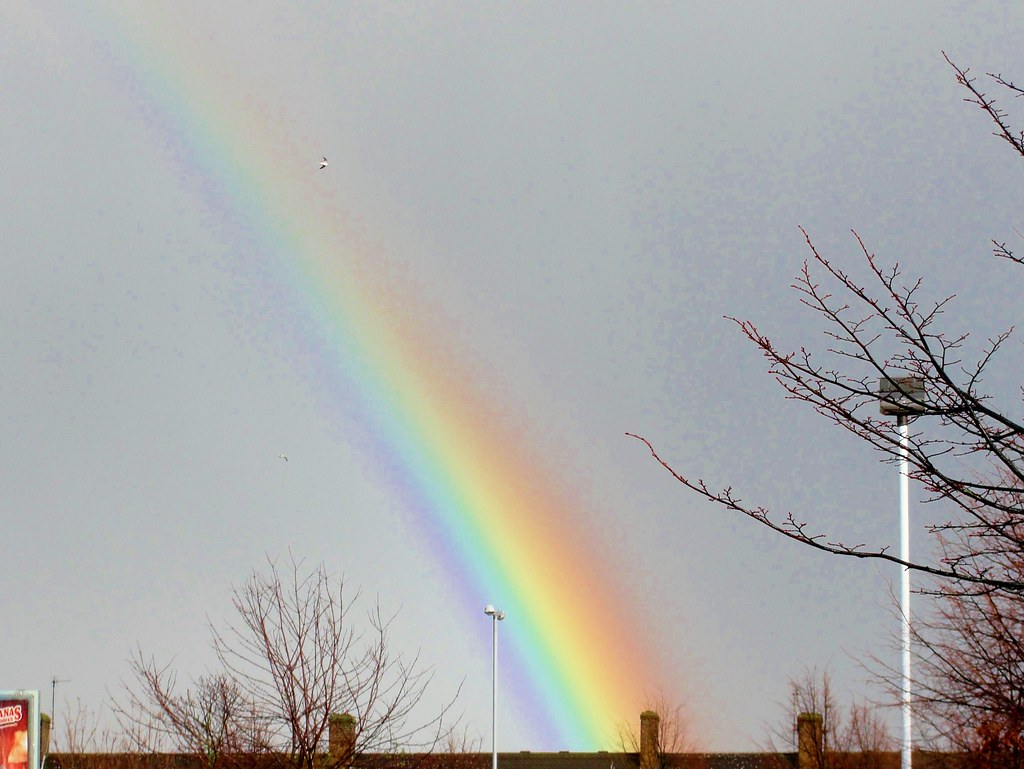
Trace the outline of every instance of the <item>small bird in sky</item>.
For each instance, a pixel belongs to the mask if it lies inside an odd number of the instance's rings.
[[[288,457],[287,456],[283,454],[279,454],[278,456],[287,462],[288,461]]]
[[[319,170],[323,170],[324,169],[328,166],[328,162],[326,158],[327,157],[322,157],[322,160],[319,165]]]

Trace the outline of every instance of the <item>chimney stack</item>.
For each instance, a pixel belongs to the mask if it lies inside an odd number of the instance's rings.
[[[640,769],[659,769],[660,762],[659,757],[659,734],[660,718],[658,714],[649,710],[641,713],[640,718],[640,743],[639,747],[640,757]]]
[[[342,714],[332,713],[329,717],[329,754],[332,765],[337,766],[351,766],[355,751],[357,719],[349,713]]]
[[[40,713],[40,761],[43,761],[49,752],[49,747],[51,728],[51,717],[45,713]]]
[[[816,713],[800,713],[797,718],[797,735],[798,769],[820,769],[824,766],[823,745],[823,719],[821,715]]]

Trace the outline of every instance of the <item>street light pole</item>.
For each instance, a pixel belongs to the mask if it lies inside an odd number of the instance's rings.
[[[924,380],[919,377],[885,378],[880,380],[879,392],[881,414],[896,415],[900,441],[900,476],[899,491],[900,513],[900,560],[907,564],[910,560],[909,491],[909,418],[925,413],[925,399]],[[901,662],[902,674],[901,701],[902,716],[901,769],[911,769],[912,757],[912,701],[911,686],[910,568],[903,566],[901,577],[900,607],[902,623]]]
[[[901,579],[902,649],[902,672],[903,676],[902,695],[903,730],[901,753],[901,769],[911,769],[912,749],[912,734],[911,665],[910,589],[910,568],[903,567]],[[908,417],[905,413],[897,416],[897,424],[900,435],[900,496],[901,560],[905,563],[909,563],[910,557],[909,504],[909,440]]]
[[[484,609],[484,613],[492,618],[492,623],[492,743],[492,769],[497,769],[498,764],[497,759],[496,734],[497,676],[497,622],[505,618],[505,613],[488,604]]]

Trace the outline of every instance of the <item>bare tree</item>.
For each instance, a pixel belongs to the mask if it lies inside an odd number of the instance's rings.
[[[895,748],[895,743],[877,707],[865,701],[853,700],[847,708],[841,707],[836,700],[829,671],[809,668],[789,680],[790,698],[784,706],[785,716],[783,722],[770,729],[766,747],[772,753],[784,753],[788,748],[801,752],[805,765],[818,769],[876,769],[882,764],[881,755]],[[801,727],[807,731],[802,738],[799,734]]]
[[[824,754],[830,744],[835,743],[835,727],[838,715],[829,672],[807,667],[799,675],[789,678],[789,700],[783,704],[784,717],[780,723],[770,726],[766,739],[766,750],[775,753],[782,753],[788,750],[797,750],[799,746],[799,718],[808,715],[819,718],[816,738],[811,740],[813,766],[820,768],[825,766]]]
[[[454,731],[449,734],[438,747],[435,753],[426,760],[420,762],[419,766],[425,769],[486,769],[490,764],[490,756],[483,751],[483,737],[479,735],[471,735],[465,726],[461,731]]]
[[[424,721],[413,720],[432,675],[432,671],[421,666],[417,655],[408,660],[390,648],[389,630],[394,617],[384,617],[378,603],[366,612],[367,631],[357,631],[349,614],[360,595],[347,596],[343,580],[331,576],[322,564],[305,573],[301,563],[292,558],[284,574],[273,561],[266,573],[255,573],[233,596],[238,620],[222,631],[214,630],[214,647],[222,664],[283,738],[295,766],[312,769],[314,758],[324,743],[331,713],[349,713],[357,720],[353,752],[431,751],[450,731],[444,720],[451,704]],[[344,765],[352,756],[341,756],[336,758]]]
[[[923,278],[906,276],[898,265],[884,266],[854,232],[866,269],[867,282],[862,282],[820,252],[804,231],[810,254],[794,284],[802,303],[823,321],[827,347],[821,355],[805,347],[793,350],[780,347],[752,321],[731,318],[768,361],[769,371],[790,399],[805,403],[840,427],[858,436],[892,462],[901,458],[901,439],[893,419],[879,415],[880,381],[888,382],[892,391],[883,400],[893,405],[910,405],[930,417],[927,432],[917,429],[911,418],[908,452],[911,476],[923,485],[931,499],[951,503],[955,512],[945,523],[931,527],[934,535],[959,546],[945,549],[940,560],[905,562],[885,546],[872,547],[824,534],[793,512],[777,516],[764,507],[744,502],[729,486],[721,490],[674,470],[649,441],[638,435],[658,461],[683,485],[724,507],[747,516],[798,542],[840,556],[885,560],[944,579],[975,584],[980,590],[1024,591],[1021,571],[1007,566],[1000,554],[1024,552],[1024,548],[1024,426],[1012,413],[1021,403],[999,405],[984,388],[986,372],[1011,335],[1011,326],[970,351],[971,335],[963,329],[947,330],[940,327],[955,295],[926,298]],[[996,125],[996,134],[1024,157],[1024,136],[1011,129],[1006,113],[979,88],[977,81],[947,58],[970,103],[979,106]],[[995,256],[1024,267],[1024,262],[1003,242],[993,241]],[[999,74],[989,74],[989,80],[1015,97],[1022,91]],[[923,395],[900,384],[910,378],[923,384]]]
[[[74,708],[65,703],[63,710],[64,712],[61,722],[61,729],[52,736],[53,742],[53,753],[83,753],[96,749],[97,739],[101,729],[101,721],[98,713],[90,710],[77,698]]]
[[[632,721],[622,724],[619,729],[619,746],[623,753],[641,753],[643,738],[643,718],[650,714],[656,715],[656,732],[654,736],[656,753],[660,767],[666,765],[665,757],[672,754],[691,753],[696,751],[698,747],[690,725],[690,719],[686,708],[682,705],[673,703],[663,694],[648,700],[641,719],[640,732]]]
[[[945,587],[931,615],[918,620],[912,628],[915,654],[915,711],[930,740],[941,746],[984,755],[988,764],[1019,768],[1024,765],[1024,632],[1024,603],[1015,597],[998,593],[966,594]]]
[[[269,752],[270,744],[266,719],[246,696],[237,682],[225,673],[201,676],[183,691],[179,691],[176,673],[169,664],[161,666],[138,650],[130,660],[135,686],[126,687],[126,700],[115,704],[115,713],[134,749],[149,752],[163,748],[198,756],[207,769],[238,763],[239,757]]]
[[[823,351],[781,348],[750,320],[731,319],[768,360],[769,371],[789,398],[805,404],[879,451],[887,462],[902,456],[901,437],[893,421],[879,414],[881,383],[888,392],[881,400],[931,416],[925,433],[911,416],[907,452],[911,476],[927,490],[927,501],[941,503],[948,516],[945,522],[931,527],[934,558],[906,562],[883,546],[866,546],[823,533],[792,512],[777,516],[765,507],[746,503],[729,486],[721,490],[676,472],[643,437],[636,436],[681,484],[724,507],[743,514],[798,542],[840,556],[886,560],[934,577],[921,591],[933,597],[931,614],[921,613],[913,626],[915,712],[934,744],[966,751],[979,766],[1018,769],[1024,765],[1024,424],[1019,418],[1023,388],[1013,398],[1000,400],[985,388],[1014,330],[1010,326],[977,345],[967,330],[945,327],[955,294],[927,298],[924,278],[906,276],[898,265],[884,266],[854,232],[867,280],[860,280],[821,253],[804,231],[810,254],[794,284],[802,303],[821,320],[827,341]],[[970,73],[946,57],[969,103],[981,109],[1016,156],[1024,157],[1024,134],[1014,129],[1007,113]],[[1024,91],[1000,74],[988,73],[986,81],[1006,96],[1022,96]],[[1024,264],[1004,240],[992,241],[994,256],[1015,268]],[[902,688],[898,672],[888,667],[880,672],[896,693]]]
[[[136,654],[131,663],[136,680],[119,712],[124,723],[140,728],[149,725],[178,748],[201,756],[209,768],[241,757],[262,755],[265,763],[280,759],[296,769],[311,769],[327,755],[327,736],[332,715],[344,714],[351,719],[352,737],[327,757],[329,766],[350,766],[361,753],[430,752],[448,737],[452,727],[445,721],[455,697],[433,714],[421,715],[421,703],[433,673],[421,665],[417,654],[409,659],[392,649],[388,632],[395,617],[385,617],[377,603],[368,610],[361,628],[350,614],[361,596],[347,594],[343,579],[330,575],[322,564],[308,570],[292,556],[283,568],[269,558],[266,571],[253,573],[233,594],[234,619],[220,628],[211,625],[212,643],[222,672],[197,679],[190,688],[178,694],[174,671]]]
[[[925,591],[931,599],[911,626],[914,661],[914,712],[924,743],[936,749],[959,751],[968,756],[975,766],[1020,769],[1024,766],[1024,595],[1018,592],[978,589],[976,585],[942,581],[935,589]],[[998,558],[1006,572],[1024,576],[1024,552],[991,553],[989,558]],[[886,681],[894,695],[901,689],[900,674],[891,664],[885,664],[876,658],[872,664],[878,677]],[[964,543],[941,542],[944,548],[961,549]]]
[[[65,700],[62,709],[61,728],[51,736],[51,753],[76,754],[103,752],[118,752],[132,749],[133,743],[128,734],[113,728],[105,708],[90,709],[80,699],[76,699],[73,705]]]

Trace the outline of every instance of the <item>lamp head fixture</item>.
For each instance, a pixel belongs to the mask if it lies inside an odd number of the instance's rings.
[[[506,615],[503,611],[495,609],[493,605],[489,604],[484,607],[484,613],[489,616],[493,617],[494,619],[499,621],[504,619]]]

